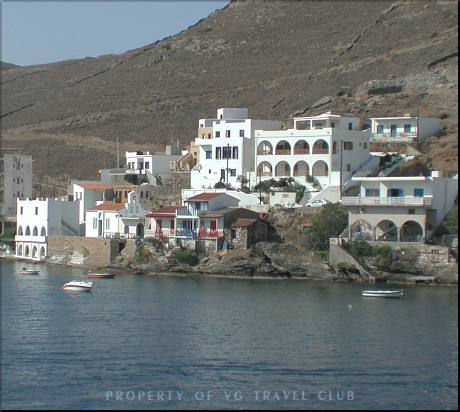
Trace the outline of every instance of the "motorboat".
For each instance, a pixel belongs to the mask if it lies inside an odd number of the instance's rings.
[[[78,291],[85,291],[90,292],[93,286],[92,282],[79,281],[73,280],[73,281],[65,283],[63,286],[64,291],[65,290]]]
[[[88,278],[114,278],[116,274],[112,273],[93,273],[90,271],[85,274],[85,276]]]
[[[404,294],[404,290],[365,290],[363,291],[362,292],[362,296],[367,297],[375,297],[394,298],[403,298]]]
[[[20,273],[22,274],[29,275],[38,275],[40,271],[36,269],[28,269],[24,267],[23,267]]]

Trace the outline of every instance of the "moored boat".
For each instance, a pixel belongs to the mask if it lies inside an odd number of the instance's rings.
[[[27,269],[24,267],[23,267],[20,273],[22,274],[29,275],[38,275],[40,271],[35,269]]]
[[[95,273],[89,272],[85,274],[87,278],[114,278],[115,276],[115,274],[113,273]]]
[[[362,292],[362,296],[367,297],[375,297],[394,298],[403,298],[404,294],[404,290],[365,290],[363,291]]]
[[[68,282],[63,285],[63,289],[65,290],[78,291],[85,291],[90,292],[93,286],[91,282],[77,281],[73,280],[75,281]]]

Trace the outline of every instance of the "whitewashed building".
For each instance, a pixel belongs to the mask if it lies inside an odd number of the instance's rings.
[[[370,130],[360,130],[360,119],[348,114],[334,114],[330,111],[317,116],[293,118],[294,124],[292,129],[284,130],[256,130],[256,166],[258,182],[271,179],[294,178],[299,184],[304,185],[310,190],[317,191],[326,187],[333,186],[337,188],[337,195],[339,200],[343,185],[359,170],[369,168],[369,164],[375,160],[370,154]],[[307,176],[313,177],[313,181],[307,184]]]
[[[15,256],[19,258],[24,258],[34,260],[44,260],[48,252],[48,237],[53,235],[64,236],[79,236],[79,200],[69,200],[62,198],[52,199],[48,198],[46,199],[33,199],[17,200],[17,224],[15,240]]]
[[[349,224],[348,229],[348,238],[352,240],[359,239],[373,241],[425,242],[432,237],[436,228],[442,221],[454,205],[458,194],[458,179],[442,177],[441,172],[433,171],[430,176],[378,177],[352,177],[360,186],[359,196],[342,198],[342,204],[348,207]]]
[[[281,122],[268,120],[256,120],[248,118],[248,109],[242,108],[219,108],[217,112],[217,118],[199,119],[198,136],[194,141],[199,153],[197,157],[199,163],[191,170],[191,187],[195,189],[203,189],[214,188],[215,184],[219,182],[235,187],[239,187],[238,175],[254,181],[255,171],[255,147],[254,130],[277,130],[281,128]]]
[[[32,170],[33,160],[31,155],[27,155],[21,154],[19,149],[2,149],[0,152],[0,234],[4,233],[5,229],[16,227],[17,204],[18,199],[32,198]]]
[[[428,137],[438,135],[441,131],[441,120],[438,118],[429,118],[407,115],[400,117],[390,117],[370,118],[371,123],[372,139],[373,140],[385,142],[404,142],[421,141]]]

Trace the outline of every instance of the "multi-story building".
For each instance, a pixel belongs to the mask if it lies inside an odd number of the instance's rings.
[[[392,117],[370,118],[372,135],[372,140],[384,142],[404,142],[421,141],[428,137],[438,135],[441,131],[441,120],[438,118],[428,118],[416,116],[411,116],[409,113],[401,117]]]
[[[11,228],[12,229],[16,228],[17,204],[18,199],[32,198],[32,168],[33,160],[31,155],[27,155],[21,154],[19,149],[7,149],[5,148],[0,151],[0,234],[3,234],[5,229]]]
[[[16,247],[15,256],[19,258],[25,258],[35,260],[44,260],[48,253],[48,237],[53,235],[64,236],[78,236],[82,234],[79,231],[79,200],[69,200],[65,198],[48,199],[36,199],[32,200],[27,198],[26,200],[17,199],[17,226],[15,240]]]
[[[199,119],[198,137],[194,140],[199,152],[197,158],[200,162],[191,170],[191,187],[197,189],[213,188],[219,182],[235,187],[239,187],[238,176],[242,176],[247,180],[255,179],[255,147],[254,130],[277,130],[281,128],[281,122],[277,121],[248,119],[248,109],[240,108],[219,108],[217,112],[217,118]]]
[[[352,177],[360,186],[359,196],[342,198],[342,204],[348,207],[349,224],[348,229],[348,239],[353,240],[358,239],[375,241],[425,242],[433,236],[435,230],[453,207],[458,194],[458,179],[442,177],[441,172],[433,171],[430,176],[412,176],[396,177],[386,176],[364,177]]]
[[[370,130],[360,130],[360,118],[345,114],[334,114],[330,111],[320,115],[311,117],[295,117],[293,129],[281,130],[256,130],[256,162],[257,178],[259,182],[264,180],[286,178],[294,178],[298,183],[306,186],[311,190],[333,186],[337,188],[337,194],[341,195],[343,186],[351,177],[354,173],[364,168],[369,168],[369,164],[374,161],[370,153]],[[313,178],[307,185],[307,175]]]

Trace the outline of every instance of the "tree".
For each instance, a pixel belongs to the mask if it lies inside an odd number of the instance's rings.
[[[312,219],[312,226],[307,229],[308,248],[314,250],[329,250],[329,239],[332,237],[336,237],[341,234],[348,224],[348,218],[346,210],[340,203],[332,203],[322,206],[320,211]]]
[[[247,178],[242,175],[238,175],[236,180],[241,184],[241,188],[242,190],[246,186],[249,181]]]

